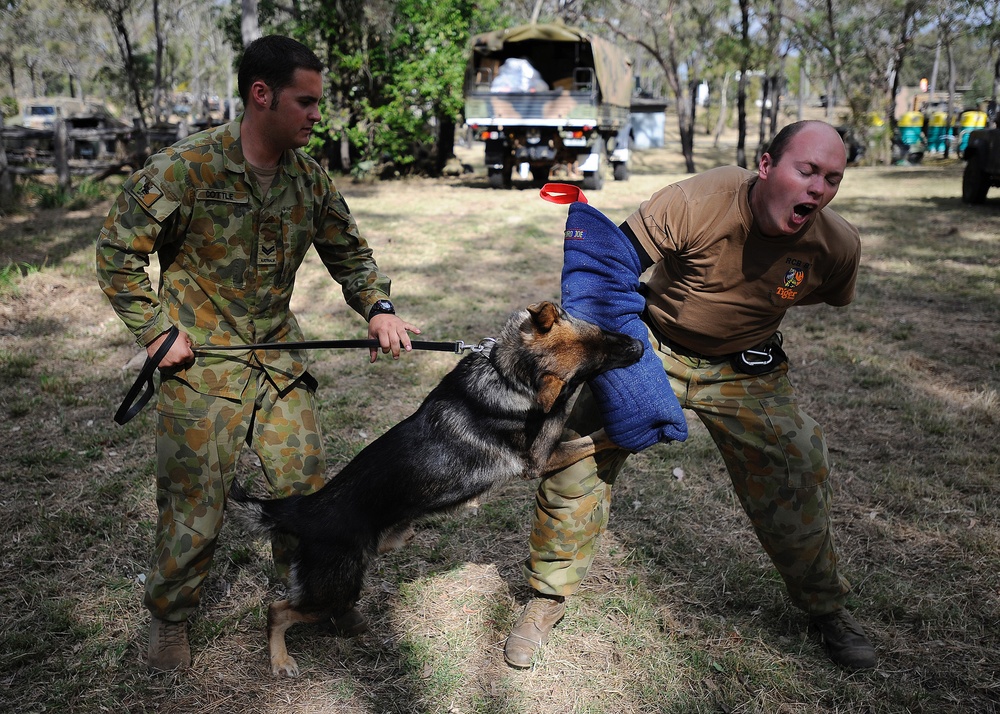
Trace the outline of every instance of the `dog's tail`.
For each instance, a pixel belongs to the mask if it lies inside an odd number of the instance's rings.
[[[288,530],[275,516],[270,506],[274,501],[257,498],[250,495],[238,481],[234,480],[228,493],[227,508],[248,531],[257,537],[264,538],[278,532],[284,532]]]

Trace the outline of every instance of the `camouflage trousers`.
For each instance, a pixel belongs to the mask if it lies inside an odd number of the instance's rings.
[[[158,459],[156,493],[158,516],[153,565],[146,578],[144,604],[158,618],[178,622],[190,616],[198,606],[202,585],[209,572],[223,523],[226,496],[235,475],[237,460],[243,447],[247,444],[259,458],[271,493],[277,497],[314,491],[324,484],[325,460],[312,391],[300,380],[280,393],[263,371],[256,368],[239,400],[200,394],[181,381],[167,377],[161,381],[157,406],[156,446]],[[288,576],[288,555],[295,543],[280,538],[272,539],[272,551],[279,578]]]
[[[708,430],[723,457],[737,496],[759,539],[783,579],[793,604],[812,614],[826,614],[842,607],[851,586],[839,573],[829,512],[831,497],[827,448],[821,426],[801,411],[787,376],[787,364],[765,375],[752,376],[735,372],[729,363],[696,359],[673,352],[650,334],[650,340],[662,362],[681,406],[696,413]],[[567,596],[575,593],[590,567],[598,540],[608,523],[612,487],[630,452],[611,448],[542,480],[536,495],[536,512],[530,538],[530,553],[522,568],[531,586],[543,594]],[[566,439],[589,433],[601,427],[600,413],[589,389],[584,387],[568,421]]]

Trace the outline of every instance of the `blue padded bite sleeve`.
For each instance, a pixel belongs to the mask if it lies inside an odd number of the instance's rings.
[[[564,261],[561,279],[562,306],[570,315],[592,322],[605,329],[623,333],[640,340],[646,348],[639,362],[629,367],[612,370],[592,379],[589,383],[600,407],[606,431],[614,443],[635,453],[662,441],[684,441],[687,436],[686,421],[663,368],[649,341],[647,329],[640,317],[646,303],[639,292],[640,260],[630,240],[610,219],[586,203],[576,202],[569,205],[564,244]]]

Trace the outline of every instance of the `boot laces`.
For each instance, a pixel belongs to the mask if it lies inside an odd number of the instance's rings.
[[[857,642],[859,640],[867,644],[867,637],[859,622],[853,618],[847,610],[841,609],[820,619],[825,628],[821,626],[820,630],[823,634],[825,639],[830,640],[830,635],[845,644]],[[828,628],[831,632],[823,632]]]
[[[161,640],[167,647],[183,646],[186,641],[186,623],[182,622],[173,622],[165,621],[161,629]]]
[[[539,625],[544,625],[546,620],[551,618],[553,611],[560,607],[562,603],[556,600],[545,598],[535,598],[529,602],[522,623],[524,625],[532,625],[538,630],[544,629]]]

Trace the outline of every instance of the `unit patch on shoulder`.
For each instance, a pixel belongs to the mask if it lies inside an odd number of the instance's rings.
[[[165,194],[153,182],[147,175],[140,184],[137,184],[134,189],[133,194],[139,202],[141,202],[146,208],[150,208]]]

